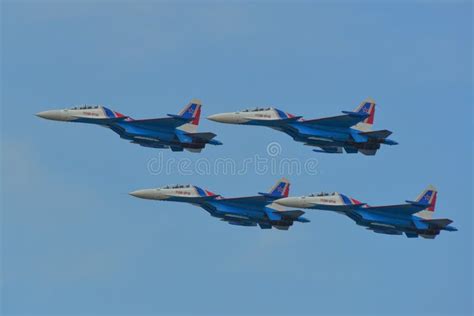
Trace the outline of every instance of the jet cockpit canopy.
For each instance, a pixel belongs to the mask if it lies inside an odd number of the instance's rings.
[[[169,185],[162,188],[165,189],[174,189],[189,188],[192,186],[188,185]]]
[[[274,109],[271,107],[265,107],[267,108],[261,107],[257,107],[253,108],[250,108],[242,110],[241,112],[253,112],[266,111]]]
[[[333,192],[331,193],[324,192],[320,192],[318,193],[313,193],[308,196],[313,197],[320,197],[329,196],[333,196],[337,193]]]
[[[80,106],[76,106],[71,108],[71,110],[76,110],[93,109],[97,109],[103,106],[97,105],[82,105]]]

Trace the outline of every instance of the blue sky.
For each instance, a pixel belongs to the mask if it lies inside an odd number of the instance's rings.
[[[2,309],[4,314],[82,315],[184,315],[188,314],[243,315],[467,315],[473,313],[472,232],[472,144],[472,6],[470,2],[257,2],[210,2],[173,4],[169,2],[26,2],[2,2]],[[369,95],[378,101],[375,128],[392,130],[399,146],[385,147],[374,157],[347,155],[319,155],[283,134],[262,128],[225,125],[202,120],[200,131],[214,131],[225,146],[208,147],[201,155],[152,150],[129,144],[102,128],[41,120],[34,113],[86,103],[103,104],[133,117],[155,117],[178,112],[192,97],[203,100],[203,116],[258,105],[273,105],[292,113],[312,117],[331,115],[353,108]],[[372,204],[396,203],[413,198],[430,183],[439,188],[436,216],[452,218],[460,231],[442,234],[435,241],[373,234],[340,215],[318,211],[308,211],[309,224],[296,224],[289,232],[269,231],[225,225],[194,206],[138,200],[126,194],[132,190],[177,183],[192,183],[227,196],[252,194],[269,188],[282,175],[292,180],[291,194],[300,195],[317,191],[339,191]],[[318,174],[210,175],[151,174],[146,165],[161,152],[164,159],[232,157],[238,162],[255,154],[265,155],[265,147],[274,140],[282,145],[282,156],[318,160]]]

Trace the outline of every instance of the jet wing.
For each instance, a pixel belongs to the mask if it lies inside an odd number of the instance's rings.
[[[125,116],[114,118],[90,118],[77,116],[73,116],[74,118],[79,119],[80,119],[81,122],[87,123],[91,123],[104,125],[108,125],[124,121],[129,118]]]
[[[366,119],[368,115],[354,112],[343,112],[347,114],[336,116],[317,119],[305,120],[299,124],[314,126],[337,127],[344,128],[348,128]]]
[[[222,202],[228,202],[234,204],[243,204],[253,206],[265,206],[273,201],[274,199],[267,196],[260,195],[258,196],[236,197],[234,198],[224,198],[219,201]]]
[[[152,119],[148,119],[128,121],[127,124],[137,127],[146,129],[151,130],[156,130],[160,131],[167,128],[175,128],[193,120],[193,118],[184,118],[175,116],[173,117],[158,118]]]
[[[276,127],[286,125],[286,124],[299,121],[302,117],[303,116],[295,116],[293,117],[280,119],[266,120],[261,120],[259,121],[259,125],[263,125],[271,127]]]
[[[364,209],[372,212],[387,213],[403,215],[411,215],[416,213],[422,210],[428,206],[424,205],[404,204],[403,204],[398,205],[378,206],[368,206]]]

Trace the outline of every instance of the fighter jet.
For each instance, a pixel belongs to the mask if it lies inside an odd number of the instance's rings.
[[[435,210],[437,195],[437,190],[432,186],[430,186],[420,194],[415,201],[406,201],[406,204],[382,206],[370,206],[357,200],[340,193],[322,193],[299,197],[289,197],[276,200],[275,203],[283,206],[314,209],[333,211],[347,216],[353,220],[359,225],[364,226],[369,230],[378,233],[392,235],[402,235],[403,232],[409,238],[416,238],[420,236],[424,238],[433,239],[439,234],[441,230],[452,231],[457,231],[456,228],[450,225],[453,221],[449,219],[433,219],[432,216]]]
[[[300,210],[289,210],[273,203],[277,199],[288,196],[290,184],[287,179],[281,179],[271,189],[269,193],[260,193],[256,196],[226,198],[193,185],[185,185],[167,186],[155,189],[147,189],[131,192],[130,195],[140,198],[154,200],[180,202],[188,203],[202,208],[208,212],[211,216],[216,217],[232,225],[247,226],[255,226],[259,225],[261,229],[270,229],[273,227],[280,230],[287,230],[292,226],[295,221],[303,223],[310,222],[305,218],[301,216],[305,213]]]
[[[344,115],[315,119],[305,120],[300,116],[296,116],[273,107],[248,109],[237,112],[217,114],[208,117],[210,120],[223,123],[249,125],[266,126],[285,133],[292,137],[296,141],[301,142],[306,145],[318,147],[321,149],[314,149],[315,152],[330,153],[343,153],[343,148],[346,153],[352,154],[360,152],[365,155],[375,155],[381,144],[392,145],[397,145],[395,141],[388,139],[392,132],[387,130],[382,130],[372,131],[372,126],[374,122],[375,108],[375,102],[371,99],[366,99],[353,111],[343,111]]]
[[[158,148],[169,148],[173,151],[182,151],[185,149],[191,152],[199,152],[204,148],[206,144],[221,145],[222,143],[214,139],[215,134],[208,132],[196,132],[199,122],[201,110],[201,101],[194,99],[177,115],[168,114],[169,117],[149,119],[133,119],[118,112],[112,110],[104,106],[81,106],[68,109],[44,111],[36,114],[39,117],[51,120],[84,123],[94,124],[109,128],[116,133],[122,138],[145,147]]]

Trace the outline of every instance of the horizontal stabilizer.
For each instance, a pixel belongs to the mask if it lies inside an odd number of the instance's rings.
[[[214,138],[216,135],[216,134],[209,132],[204,132],[200,133],[188,133],[184,134],[196,140],[202,141],[203,142],[207,142]]]
[[[443,228],[447,226],[453,222],[452,220],[448,219],[426,219],[422,221],[425,222],[429,224],[430,225],[437,226],[435,227]]]
[[[383,139],[389,137],[392,133],[391,131],[387,130],[378,130],[378,131],[360,132],[359,134],[372,138]]]

